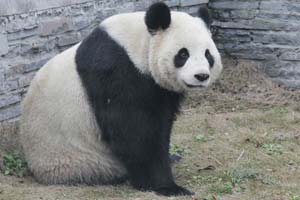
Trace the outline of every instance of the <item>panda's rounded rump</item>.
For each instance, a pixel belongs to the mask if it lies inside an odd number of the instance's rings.
[[[31,86],[22,104],[22,113],[20,131],[20,141],[22,145],[24,153],[30,169],[38,181],[45,184],[72,184],[79,183],[92,184],[109,183],[121,178],[125,175],[125,170],[119,162],[114,157],[109,150],[106,145],[102,143],[99,137],[101,133],[91,112],[76,69],[75,60],[75,55],[79,44],[52,58],[36,75],[31,84]]]

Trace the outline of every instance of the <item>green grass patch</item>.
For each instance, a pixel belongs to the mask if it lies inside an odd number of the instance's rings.
[[[300,200],[300,196],[296,195],[291,195],[290,200]]]
[[[264,151],[269,155],[282,155],[283,153],[283,147],[281,145],[277,144],[262,144],[262,146],[261,146]]]
[[[289,109],[288,111],[287,107],[274,107],[272,110],[272,112],[273,114],[282,115],[289,113]]]
[[[220,183],[212,185],[209,189],[209,192],[220,195],[228,194],[232,194],[233,192],[234,187],[231,182],[227,182],[225,183]]]
[[[219,178],[221,177],[210,175],[194,175],[193,177],[192,175],[192,180],[188,181],[189,184],[193,185],[195,184],[200,186],[201,185],[214,184],[214,183],[222,181],[223,180]]]
[[[2,172],[3,170],[4,175],[11,175],[21,177],[25,176],[28,172],[27,164],[25,160],[18,154],[12,153],[6,153],[3,157],[3,167]]]
[[[182,156],[188,153],[189,152],[188,149],[187,149],[180,145],[176,144],[171,144],[170,147],[170,154],[174,154],[180,156]]]
[[[257,180],[260,175],[260,174],[257,169],[253,168],[241,167],[237,167],[239,168],[236,168],[226,172],[226,174],[230,179],[231,183],[234,185],[240,184],[247,181],[252,180]]]
[[[200,142],[206,142],[210,141],[214,139],[212,136],[207,136],[200,134],[196,136],[195,137],[195,141]]]

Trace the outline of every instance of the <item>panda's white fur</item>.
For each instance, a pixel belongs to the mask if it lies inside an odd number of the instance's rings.
[[[20,139],[30,169],[38,181],[45,184],[96,183],[106,183],[123,178],[128,173],[124,165],[116,158],[107,145],[101,138],[101,131],[94,114],[76,67],[75,59],[80,43],[63,52],[52,59],[39,70],[32,82],[29,90],[22,104],[22,111]],[[103,21],[100,25],[116,43],[123,47],[136,68],[143,74],[151,76],[159,86],[168,90],[181,93],[190,89],[187,85],[207,87],[218,77],[222,69],[221,59],[217,49],[211,38],[211,34],[203,20],[180,12],[171,12],[172,24],[165,30],[158,30],[154,35],[150,34],[145,23],[145,12],[132,13],[116,15]],[[182,46],[190,50],[190,58],[182,68],[174,68],[174,56]],[[161,194],[190,194],[175,184],[162,189]],[[207,49],[212,53],[215,62],[212,69],[204,55]],[[210,78],[204,82],[200,82],[193,76],[200,73],[210,74]],[[174,113],[177,108],[173,107]],[[166,192],[162,191],[171,189]]]
[[[62,184],[81,182],[98,182],[92,179],[98,178],[102,182],[108,182],[113,179],[124,176],[125,170],[120,162],[117,161],[106,146],[100,139],[101,134],[90,107],[77,72],[75,68],[75,53],[79,45],[79,43],[73,47],[56,56],[40,69],[31,83],[30,88],[22,104],[22,112],[20,138],[24,153],[30,169],[39,182],[49,184]]]

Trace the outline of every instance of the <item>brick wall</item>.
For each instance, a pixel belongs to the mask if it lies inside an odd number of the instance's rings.
[[[145,10],[149,5],[158,0],[53,0],[49,1],[41,0],[0,0],[0,133],[4,134],[3,127],[1,130],[1,122],[16,121],[20,115],[20,102],[37,70],[45,64],[50,58],[79,41],[90,33],[93,28],[105,18],[114,14],[119,13]],[[199,5],[203,3],[207,3],[208,0],[168,0],[166,1],[174,10],[179,9],[190,13],[195,14]]]
[[[263,71],[275,81],[288,86],[300,88],[300,0],[210,0],[209,6],[212,8],[214,20],[215,38],[219,48],[223,53],[234,57],[259,61]]]

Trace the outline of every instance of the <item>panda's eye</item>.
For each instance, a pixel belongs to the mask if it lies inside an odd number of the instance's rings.
[[[213,67],[214,63],[214,59],[212,55],[211,55],[209,50],[207,49],[205,53],[205,56],[208,61],[209,64],[211,68]]]
[[[189,58],[189,51],[188,53],[187,49],[183,48],[185,49],[183,49],[179,51],[179,55],[181,59],[185,59]]]
[[[180,49],[174,59],[174,63],[176,68],[179,68],[184,66],[190,55],[189,54],[188,50],[185,48],[181,48],[183,49]]]

